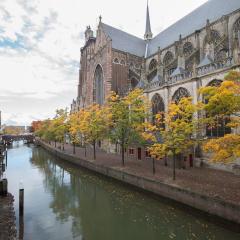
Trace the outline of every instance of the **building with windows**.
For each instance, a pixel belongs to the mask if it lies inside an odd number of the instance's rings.
[[[99,17],[99,24],[95,34],[89,25],[85,32],[85,44],[81,49],[81,55],[79,77],[78,94],[77,99],[72,102],[71,109],[73,111],[83,108],[93,103],[103,104],[110,91],[114,91],[120,94],[124,94],[130,90],[137,87],[142,88],[152,103],[153,120],[156,113],[160,111],[167,111],[169,102],[174,101],[178,102],[183,96],[191,96],[196,104],[202,98],[198,93],[198,89],[203,86],[219,84],[229,70],[240,70],[240,0],[210,0],[154,37],[151,30],[149,9],[147,5],[146,24],[145,33],[143,39],[134,36],[130,34],[115,28],[105,23]],[[206,134],[211,135],[216,134],[212,131],[206,131]]]

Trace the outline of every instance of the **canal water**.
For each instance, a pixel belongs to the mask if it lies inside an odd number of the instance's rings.
[[[23,182],[25,195],[24,229],[19,229],[25,240],[66,240],[71,239],[94,240],[163,240],[169,239],[186,240],[194,239],[205,240],[240,240],[240,234],[226,229],[208,221],[207,217],[200,216],[192,211],[184,209],[171,203],[166,200],[162,200],[137,191],[130,187],[126,186],[104,177],[98,176],[57,159],[41,148],[33,146],[27,146],[22,143],[16,144],[8,151],[8,164],[6,173],[9,183],[9,191],[14,194],[15,200],[16,221],[18,226],[19,219],[18,216],[18,196],[19,182]]]

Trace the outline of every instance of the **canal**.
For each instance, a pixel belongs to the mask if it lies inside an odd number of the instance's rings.
[[[201,216],[194,211],[188,210],[164,200],[158,199],[148,195],[137,191],[130,187],[125,186],[115,181],[93,174],[86,170],[81,169],[57,159],[41,148],[33,146],[27,146],[16,142],[8,152],[8,164],[6,173],[9,183],[9,191],[15,196],[15,210],[17,218],[16,221],[18,226],[18,195],[19,183],[23,182],[25,194],[24,231],[21,230],[25,240],[35,239],[33,240],[66,240],[71,239],[94,240],[163,240],[171,239],[184,240],[191,239],[208,240],[235,240],[240,239],[240,234],[236,232],[226,229],[209,221],[206,217]]]

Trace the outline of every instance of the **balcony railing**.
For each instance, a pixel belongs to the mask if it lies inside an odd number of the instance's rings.
[[[197,76],[200,76],[211,73],[220,69],[223,69],[229,67],[233,65],[233,58],[231,57],[229,57],[221,61],[215,63],[211,63],[207,65],[203,66],[199,68],[197,68]]]

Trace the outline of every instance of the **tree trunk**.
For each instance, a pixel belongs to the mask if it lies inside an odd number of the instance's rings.
[[[121,145],[122,161],[122,166],[125,166],[125,162],[124,153],[124,142],[122,142]]]
[[[56,147],[56,140],[54,141],[55,143],[55,149]]]
[[[165,166],[168,166],[167,160],[167,156],[165,154],[164,161]]]
[[[176,178],[176,155],[174,150],[173,155],[173,179],[175,182]]]
[[[96,141],[94,139],[93,144],[93,149],[94,151],[93,150],[94,156],[94,160],[96,160]]]
[[[85,151],[85,158],[87,155],[87,147],[85,143],[84,147]]]
[[[64,143],[63,141],[63,152],[65,150]]]
[[[73,144],[73,154],[75,154],[76,153],[75,144],[74,142]]]
[[[155,163],[155,158],[152,158],[152,165],[153,169],[151,170],[153,170],[153,174],[157,173],[156,172]]]

